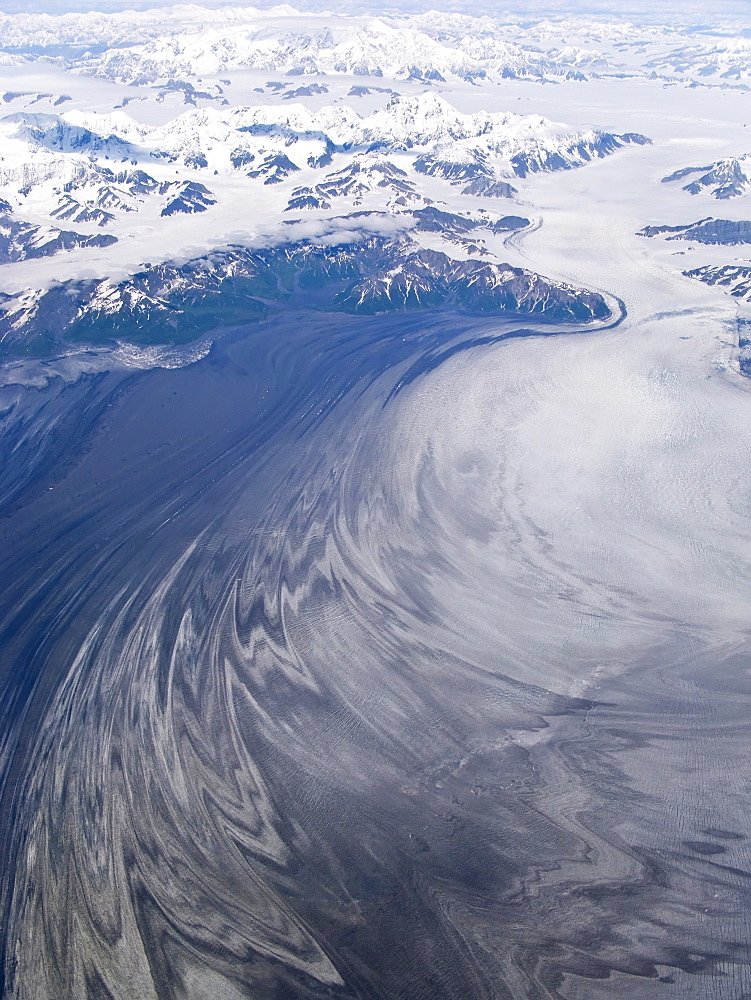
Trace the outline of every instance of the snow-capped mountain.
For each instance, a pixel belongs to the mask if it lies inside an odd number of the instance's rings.
[[[587,52],[571,46],[544,52],[514,44],[492,34],[445,37],[436,23],[419,25],[404,19],[365,17],[342,19],[289,17],[281,20],[252,14],[228,26],[217,21],[209,26],[196,27],[138,45],[118,46],[99,56],[82,59],[77,64],[82,71],[126,83],[157,84],[166,80],[211,77],[243,69],[256,69],[277,73],[301,75],[337,74],[442,81],[450,79],[474,80],[488,76],[534,78],[583,77],[583,72],[606,64],[600,52]]]
[[[430,154],[423,154],[414,161],[413,166],[418,172],[431,176],[437,176],[456,184],[464,183],[479,178],[488,178],[493,176],[493,171],[487,152],[479,148],[449,143],[439,146]]]
[[[751,302],[751,266],[739,264],[730,264],[726,265],[705,265],[682,272],[687,276],[698,279],[709,285],[717,286],[724,289],[736,298]]]
[[[320,183],[310,186],[301,186],[294,189],[285,211],[299,211],[313,209],[329,209],[335,199],[347,198],[355,208],[361,205],[365,196],[377,189],[386,207],[406,206],[409,202],[421,200],[413,181],[409,180],[407,171],[397,166],[383,156],[367,154],[354,160],[346,167],[326,174]]]
[[[106,226],[123,213],[137,213],[152,194],[165,195],[170,184],[194,182],[197,175],[241,176],[268,185],[294,184],[285,203],[286,210],[324,208],[335,198],[346,196],[358,205],[365,191],[388,188],[401,205],[420,196],[420,178],[437,177],[462,186],[468,194],[510,197],[517,190],[501,178],[522,178],[533,172],[575,168],[629,144],[645,144],[648,138],[628,133],[620,135],[592,130],[576,132],[536,115],[521,116],[505,112],[462,114],[437,94],[428,93],[415,97],[392,97],[386,106],[363,117],[345,105],[328,105],[313,113],[301,104],[187,111],[158,128],[141,124],[124,112],[102,115],[65,111],[57,115],[17,112],[0,121],[6,149],[0,165],[0,190],[17,199],[30,200],[40,212],[46,203],[49,217]],[[302,183],[302,174],[316,173],[328,167],[333,168],[313,183]],[[127,169],[113,169],[112,161],[129,164]]]
[[[387,261],[381,269],[370,269],[367,275],[344,290],[336,298],[337,306],[347,311],[372,313],[423,307],[451,306],[475,313],[505,311],[522,314],[538,314],[565,321],[588,321],[607,318],[610,311],[604,299],[598,295],[577,290],[566,284],[552,282],[527,270],[505,264],[483,263],[473,260],[457,261],[442,253],[430,250],[416,250],[410,253],[399,247],[396,266]]]
[[[228,6],[209,9],[182,4],[157,10],[110,13],[31,14],[0,15],[5,64],[21,64],[46,53],[69,68],[122,83],[169,88],[179,85],[190,102],[193,80],[202,79],[201,94],[214,98],[217,79],[247,69],[294,75],[350,75],[420,81],[520,79],[536,81],[587,80],[603,75],[649,75],[703,85],[744,86],[749,76],[748,42],[741,24],[735,36],[725,27],[694,29],[684,26],[637,25],[612,17],[511,15],[498,18],[431,11],[411,16],[349,16],[303,13],[285,5],[266,10]]]
[[[725,245],[730,246],[751,243],[751,222],[745,221],[718,220],[710,217],[687,225],[669,226],[647,226],[637,234],[646,237],[664,236],[668,240],[677,240],[694,241],[702,244],[713,245]]]
[[[647,141],[643,136],[610,134],[593,130],[574,132],[539,115],[519,115],[506,112],[463,114],[437,94],[427,93],[414,97],[393,96],[384,107],[364,116],[344,104],[328,105],[314,113],[299,103],[283,108],[265,105],[222,112],[210,108],[185,113],[164,127],[140,138],[143,146],[153,150],[152,155],[181,159],[203,157],[211,167],[226,167],[226,144],[251,152],[268,147],[293,149],[299,166],[311,159],[319,161],[337,149],[344,151],[361,149],[397,152],[437,147],[445,157],[449,143],[457,156],[470,143],[472,155],[478,150],[505,160],[512,173],[514,157],[527,157],[544,170],[544,159],[559,156],[570,166],[579,165],[588,159],[607,154],[626,143]],[[116,128],[110,133],[114,139],[129,138]],[[564,165],[550,163],[548,170]]]
[[[0,17],[12,60],[46,66],[58,89],[31,73],[0,96],[7,113],[0,121],[0,195],[8,204],[3,281],[7,293],[33,288],[8,300],[6,314],[26,323],[50,322],[46,343],[60,324],[93,323],[93,332],[106,330],[103,316],[120,316],[113,328],[145,337],[192,337],[218,318],[214,307],[183,309],[177,291],[162,289],[154,275],[183,265],[142,265],[143,260],[186,261],[214,247],[242,244],[241,255],[319,237],[334,246],[344,230],[368,267],[326,300],[330,307],[388,308],[432,302],[471,309],[469,286],[495,308],[573,317],[584,294],[576,289],[569,305],[527,266],[519,234],[546,224],[537,196],[548,184],[540,175],[580,169],[611,156],[645,158],[650,139],[627,128],[599,128],[585,92],[595,78],[609,76],[609,87],[641,75],[647,60],[694,41],[690,33],[644,28],[635,33],[598,19],[485,17],[433,12],[408,17],[302,14],[290,8],[187,7],[109,14]],[[550,108],[578,108],[575,128],[541,114],[540,94],[557,92],[567,98]],[[369,240],[387,240],[410,264],[385,258],[363,250]],[[32,269],[23,264],[38,246],[70,251]],[[257,308],[225,291],[220,300],[233,316]],[[343,252],[325,255],[330,282],[348,257]],[[189,291],[194,306],[208,294],[205,274]],[[729,182],[715,163],[714,190],[739,181],[737,169]],[[150,277],[132,284],[136,270]],[[82,284],[70,276],[93,275]]]
[[[751,81],[751,39],[742,37],[728,39],[706,40],[693,40],[687,44],[678,45],[666,53],[662,53],[646,61],[645,68],[671,74],[675,77],[717,84],[728,83],[746,83]]]
[[[219,315],[225,323],[246,323],[264,317],[270,308],[290,306],[367,314],[449,306],[472,313],[505,312],[536,315],[561,322],[586,322],[609,317],[610,307],[601,295],[544,278],[528,270],[504,264],[454,259],[447,254],[426,249],[408,237],[391,240],[373,236],[357,242],[322,245],[306,241],[258,251],[235,247],[181,264],[164,264],[146,269],[124,281],[92,280],[62,283],[47,290],[0,296],[0,345],[7,354],[17,343],[54,342],[59,349],[77,341],[108,343],[115,341],[177,343],[193,340],[216,326]]]
[[[208,188],[199,182],[191,181],[186,181],[181,183],[160,185],[160,193],[170,192],[170,198],[160,213],[162,217],[178,214],[192,214],[205,212],[209,208],[216,203],[216,199]]]
[[[125,83],[157,84],[176,79],[213,77],[245,68],[293,75],[326,75],[341,74],[432,81],[516,78],[536,80],[584,79],[626,71],[719,85],[742,84],[749,78],[749,40],[743,37],[707,39],[706,34],[674,31],[580,18],[525,22],[523,30],[516,21],[435,12],[409,17],[359,17],[344,21],[324,16],[303,16],[292,10],[284,18],[246,8],[228,16],[219,10],[207,25],[176,18],[167,22],[165,34],[132,45],[125,42],[121,27],[117,46],[102,55],[81,57],[74,64],[83,71]],[[129,30],[134,37],[144,30],[133,23]]]
[[[744,194],[751,185],[751,154],[745,154],[737,157],[729,157],[716,161],[708,166],[683,168],[664,178],[662,183],[672,183],[693,177],[689,182],[683,186],[683,190],[695,195],[705,191],[718,199],[727,199]],[[699,177],[691,176],[699,173]]]
[[[83,235],[70,231],[61,230],[54,227],[37,226],[14,219],[4,210],[10,206],[0,205],[0,263],[9,263],[55,255],[62,251],[83,247],[94,247],[101,248],[109,246],[116,242],[116,238],[110,234]]]
[[[647,143],[645,136],[588,130],[578,132],[541,116],[496,111],[465,114],[431,91],[415,96],[386,96],[384,105],[362,115],[341,101],[313,110],[297,102],[190,109],[160,125],[146,124],[122,110],[102,114],[73,108],[56,112],[16,111],[0,120],[0,196],[7,200],[18,220],[35,227],[78,227],[78,232],[66,237],[71,248],[104,250],[106,244],[92,237],[104,231],[127,247],[135,238],[150,246],[153,228],[177,227],[180,218],[201,213],[203,234],[220,242],[244,220],[251,231],[267,231],[297,217],[362,210],[405,216],[402,228],[414,226],[410,211],[444,203],[456,209],[467,198],[464,216],[485,201],[522,197],[518,184],[535,173],[584,167],[589,161],[616,153],[622,146]],[[447,241],[485,257],[487,237],[446,233]],[[195,245],[190,229],[182,228],[185,248]]]

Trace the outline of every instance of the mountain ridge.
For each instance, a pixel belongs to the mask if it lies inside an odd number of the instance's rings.
[[[291,307],[364,314],[430,308],[456,308],[471,314],[505,313],[535,316],[542,320],[585,323],[610,317],[610,308],[602,295],[545,278],[534,272],[502,263],[452,259],[448,254],[422,247],[406,236],[395,239],[364,235],[359,241],[321,244],[304,241],[262,249],[230,247],[181,264],[162,264],[149,267],[118,283],[96,278],[58,283],[43,291],[0,295],[0,349],[8,356],[30,352],[49,353],[71,343],[106,344],[122,340],[135,343],[179,344],[194,340],[220,328],[264,319],[270,308]]]

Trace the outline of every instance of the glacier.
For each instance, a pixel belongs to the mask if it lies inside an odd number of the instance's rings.
[[[528,10],[350,12],[201,4],[128,10],[0,14],[0,803],[0,994],[10,1000],[635,1000],[742,1000],[750,993],[748,596],[751,562],[749,378],[751,371],[748,149],[749,47],[743,10],[671,10],[587,13],[566,3]]]

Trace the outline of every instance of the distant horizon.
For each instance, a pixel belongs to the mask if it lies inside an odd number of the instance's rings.
[[[632,0],[624,5],[613,0],[587,0],[580,2],[565,0],[488,0],[473,6],[472,16],[488,16],[495,17],[528,15],[532,18],[563,15],[609,17],[620,19],[637,19],[650,23],[676,21],[710,31],[717,21],[748,16],[748,3],[744,0],[727,0],[712,4],[712,9],[696,0],[687,4],[676,0],[667,0],[658,8],[646,0]],[[283,4],[261,0],[254,2],[229,2],[225,0],[189,0],[185,3],[153,0],[48,0],[33,2],[26,0],[8,0],[0,5],[0,15],[45,14],[59,16],[69,13],[97,13],[107,14],[153,10],[178,6],[197,6],[209,9],[255,7],[259,9],[269,9]],[[364,0],[342,0],[331,2],[317,2],[313,0],[298,0],[288,5],[304,13],[327,12],[334,14],[365,14],[389,16],[409,15],[434,10],[440,12],[466,14],[466,7],[458,0],[416,0],[385,6]]]

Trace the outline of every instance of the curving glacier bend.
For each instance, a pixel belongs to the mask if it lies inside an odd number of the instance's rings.
[[[638,80],[568,80],[532,96],[554,118],[582,124],[592,99],[609,106],[615,136],[650,135],[582,165],[510,175],[494,162],[492,182],[515,187],[468,209],[449,158],[431,157],[429,198],[383,209],[378,170],[365,209],[336,187],[346,211],[304,207],[263,243],[178,253],[129,272],[124,255],[80,273],[79,257],[55,272],[11,262],[2,304],[9,355],[2,368],[3,500],[0,613],[5,996],[16,998],[459,998],[509,1000],[681,997],[741,1000],[750,992],[748,595],[751,564],[749,387],[738,346],[745,301],[685,274],[688,266],[741,266],[742,248],[638,236],[645,227],[682,227],[715,210],[711,190],[693,194],[661,178],[739,147],[745,92],[716,88],[682,90]],[[222,200],[198,214],[218,235],[232,204]],[[22,345],[53,330],[55,351],[34,361]],[[286,207],[298,183],[292,173],[271,186]],[[722,208],[734,223],[747,217],[743,192]],[[333,151],[365,171],[373,152]],[[486,300],[512,273],[516,298]],[[511,79],[505,99],[540,83]],[[376,82],[386,90],[401,79],[394,67]],[[150,345],[140,331],[178,330]],[[43,277],[32,294],[22,284],[34,272]],[[210,309],[227,323],[203,323]]]

